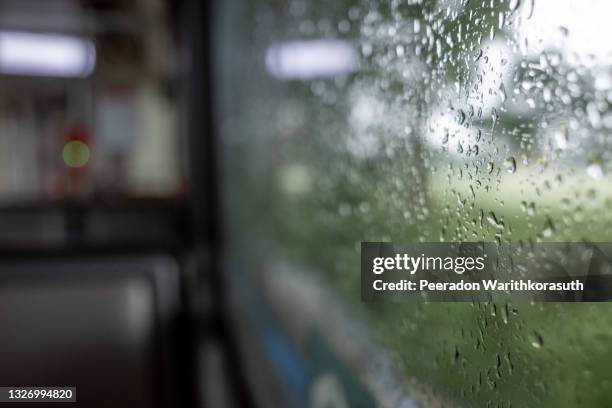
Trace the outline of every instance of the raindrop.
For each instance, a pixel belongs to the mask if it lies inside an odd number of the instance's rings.
[[[498,220],[494,212],[492,211],[490,211],[487,216],[487,221],[493,226],[497,228],[503,229],[504,228],[504,224],[503,222]]]
[[[463,110],[459,110],[459,111],[457,115],[457,122],[460,126],[461,125],[465,122],[466,116]]]
[[[506,101],[507,97],[506,91],[503,83],[501,83],[499,89],[499,96],[500,94],[501,102],[504,103]]]
[[[551,218],[547,216],[547,218],[542,234],[544,237],[549,238],[553,236],[555,229],[554,225]]]
[[[603,175],[603,171],[601,165],[597,162],[592,162],[592,163],[588,165],[586,169],[586,173],[592,178],[596,180],[602,179]]]
[[[542,335],[535,330],[533,330],[532,333],[531,340],[531,344],[534,348],[539,349],[543,347],[544,343]]]
[[[513,365],[510,352],[508,352],[505,357],[508,368],[508,370],[510,373],[511,374],[513,373],[514,365]]]
[[[586,108],[587,116],[591,124],[594,128],[599,128],[601,123],[601,115],[597,106],[594,102],[589,102],[591,103],[588,103]]]
[[[555,140],[557,144],[558,148],[563,150],[567,148],[568,146],[568,134],[567,129],[564,125],[559,130],[554,133]]]
[[[507,303],[502,309],[502,319],[504,323],[504,324],[508,324],[509,318],[509,312],[508,310],[509,308]]]
[[[359,204],[359,210],[363,213],[367,213],[369,212],[371,207],[369,203],[364,201]]]
[[[534,10],[535,4],[535,0],[529,0],[528,2],[528,6],[527,19],[529,19],[532,17]]]
[[[515,11],[519,6],[520,4],[520,0],[510,0],[509,8],[511,11]]]
[[[526,209],[527,215],[532,216],[536,215],[535,214],[535,204],[536,203],[532,202],[526,206]]]
[[[457,345],[455,343],[453,351],[452,358],[453,363],[456,363],[459,359],[461,355],[459,349]]]
[[[511,174],[515,173],[516,171],[516,161],[514,157],[510,156],[506,158],[504,162],[504,167],[507,172]]]
[[[345,217],[350,215],[352,211],[350,204],[346,203],[341,203],[338,208],[338,211],[341,216]]]
[[[405,51],[403,46],[401,45],[397,45],[396,48],[396,53],[397,57],[401,57],[403,56]]]

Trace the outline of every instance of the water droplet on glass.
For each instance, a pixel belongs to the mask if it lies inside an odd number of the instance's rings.
[[[442,144],[447,144],[449,140],[449,136],[448,132],[444,132],[446,133],[444,134],[442,140]]]
[[[459,359],[461,354],[460,353],[459,349],[457,345],[454,345],[453,351],[452,358],[453,363],[456,363]]]
[[[601,113],[599,112],[599,108],[596,106],[598,105],[593,102],[589,102],[591,103],[588,103],[586,108],[587,116],[591,124],[594,128],[599,128],[601,124]]]
[[[535,4],[535,0],[528,0],[527,19],[530,19],[533,15]]]
[[[345,217],[350,215],[352,211],[351,205],[347,203],[341,203],[338,208],[338,212],[341,216]]]
[[[507,96],[504,85],[505,84],[501,83],[499,89],[499,93],[501,100],[502,103],[506,102]]]
[[[531,344],[534,348],[539,349],[543,347],[544,343],[543,338],[540,333],[536,332],[538,331],[533,330],[532,333],[531,340]]]
[[[462,125],[465,121],[466,116],[463,110],[459,110],[457,116],[457,123],[460,125]]]
[[[547,217],[547,218],[542,234],[544,237],[549,238],[553,236],[555,229],[555,227],[550,217]]]
[[[396,48],[396,53],[397,57],[401,57],[404,56],[404,51],[405,53],[404,47],[401,45],[397,45]]]
[[[504,167],[507,172],[511,174],[515,173],[516,171],[516,161],[514,157],[510,156],[506,158],[504,162]]]
[[[586,171],[586,173],[592,178],[596,180],[602,179],[603,175],[603,171],[600,163],[598,162],[592,162],[587,166]]]
[[[532,216],[536,215],[535,214],[535,202],[531,202],[531,203],[527,205],[526,209],[527,215]]]
[[[508,324],[509,320],[509,310],[508,312],[509,307],[507,303],[502,309],[502,319],[504,323],[504,324]]]
[[[504,224],[503,222],[498,220],[494,212],[492,211],[488,213],[487,217],[487,221],[493,226],[497,228],[503,229],[505,225]]]
[[[359,204],[359,210],[364,214],[369,212],[371,207],[369,203],[364,201]]]
[[[568,146],[568,132],[566,127],[562,126],[559,130],[554,133],[555,140],[558,147],[558,148],[563,150],[567,148]]]

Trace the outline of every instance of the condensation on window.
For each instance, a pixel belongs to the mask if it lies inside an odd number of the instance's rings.
[[[227,29],[228,47],[221,46],[222,65],[219,74],[233,91],[219,96],[229,202],[241,244],[257,248],[259,255],[287,259],[314,271],[349,302],[359,305],[359,241],[429,242],[434,241],[610,241],[612,228],[611,204],[612,52],[607,40],[612,34],[612,3],[605,1],[540,0],[438,1],[403,0],[323,1],[254,1],[244,13],[244,27]],[[440,396],[458,406],[543,407],[611,405],[612,319],[609,305],[477,303],[473,304],[402,304],[363,306],[370,325],[394,355],[408,387],[418,395]]]

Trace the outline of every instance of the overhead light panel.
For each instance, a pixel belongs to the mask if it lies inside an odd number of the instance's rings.
[[[60,77],[86,77],[93,72],[96,62],[96,50],[92,41],[85,38],[53,33],[38,33],[19,31],[0,30],[0,73],[14,75]]]
[[[275,44],[268,47],[266,54],[266,67],[269,74],[277,79],[298,79],[305,80],[335,76],[349,73],[357,69],[359,61],[359,56],[353,45],[347,41],[332,39],[319,39],[315,40],[300,40]]]

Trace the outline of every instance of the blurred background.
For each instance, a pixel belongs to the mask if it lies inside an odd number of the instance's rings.
[[[179,118],[180,84],[178,80],[179,59],[176,26],[176,6],[168,2],[55,1],[4,1],[0,3],[1,82],[0,121],[1,156],[0,205],[3,209],[0,239],[8,245],[49,246],[127,241],[134,235],[134,240],[169,239],[158,226],[144,222],[140,230],[124,223],[121,212],[112,219],[99,216],[100,206],[125,207],[136,201],[151,211],[181,202],[188,191],[186,145]],[[146,217],[139,209],[133,216]]]
[[[0,0],[0,325],[0,386],[77,386],[77,404],[88,407],[200,407],[610,407],[612,320],[608,303],[363,303],[360,299],[360,242],[609,242],[611,235],[612,48],[607,44],[609,5],[605,0],[581,4],[574,0],[337,0],[170,1],[166,0]]]
[[[2,19],[2,138],[3,148],[1,192],[4,203],[47,202],[69,199],[91,200],[95,197],[147,197],[162,198],[180,195],[185,190],[184,137],[180,137],[178,115],[177,46],[172,17],[173,8],[166,2],[126,2],[99,1],[83,2],[54,0],[49,2],[31,1],[2,1]]]

